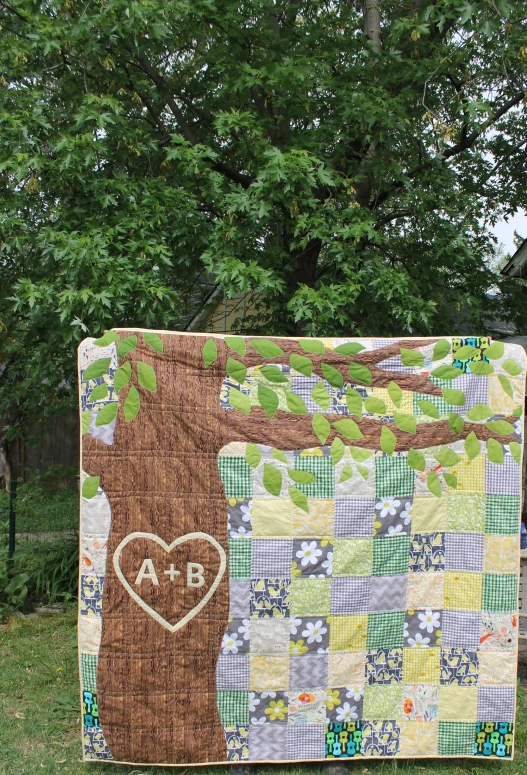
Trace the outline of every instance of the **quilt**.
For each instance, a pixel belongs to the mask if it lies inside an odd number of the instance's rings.
[[[138,764],[189,765],[220,763],[458,756],[505,759],[513,757],[517,650],[519,550],[525,352],[521,347],[481,336],[398,339],[249,337],[119,329],[82,341],[78,356],[82,437],[81,556],[78,629],[85,759]]]

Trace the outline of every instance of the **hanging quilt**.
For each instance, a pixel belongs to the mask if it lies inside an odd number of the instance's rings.
[[[519,545],[525,350],[484,337],[411,339],[326,339],[264,338],[116,329],[79,346],[82,464],[79,647],[82,690],[84,759],[142,764],[188,765],[210,763],[299,761],[367,757],[513,757],[517,649]]]

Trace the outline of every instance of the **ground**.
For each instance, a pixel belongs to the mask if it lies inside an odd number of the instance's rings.
[[[82,763],[81,755],[78,674],[76,640],[76,607],[70,604],[64,611],[23,618],[15,615],[0,630],[0,775],[57,775],[61,773],[89,775],[156,775],[183,771],[170,768],[140,767]],[[479,775],[484,772],[490,775],[527,775],[527,697],[521,686],[527,690],[527,670],[522,669],[519,693],[517,745],[515,762],[493,762],[471,759],[399,761],[359,760],[350,765],[351,775],[361,775],[402,771],[407,775],[416,775],[423,772],[435,775]],[[270,772],[274,775],[314,775],[319,768],[315,765],[291,766],[261,765],[260,774]],[[197,775],[227,775],[227,768],[205,768],[196,769]]]

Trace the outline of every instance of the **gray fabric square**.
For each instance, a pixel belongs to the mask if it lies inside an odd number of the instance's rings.
[[[458,647],[468,649],[478,649],[480,640],[481,612],[456,611],[444,610],[442,617],[442,645],[445,647]]]
[[[375,536],[390,535],[411,535],[411,511],[414,499],[410,498],[401,497],[399,498],[380,498],[376,500],[375,507],[375,520],[378,525],[375,531]]]
[[[371,586],[369,610],[373,612],[381,612],[405,610],[406,606],[406,598],[407,574],[403,575],[381,576],[375,576],[371,578]]]
[[[224,635],[221,648],[223,654],[228,655],[228,654],[247,653],[250,651],[250,619],[246,618],[233,618],[229,617],[225,634]]]
[[[484,542],[484,536],[480,534],[468,533],[445,533],[445,562],[447,571],[451,570],[481,572],[483,571]]]
[[[218,659],[216,673],[216,682],[218,690],[248,690],[250,685],[249,670],[249,656],[246,654],[231,654],[225,655],[221,654]]]
[[[516,463],[511,454],[507,452],[504,457],[504,464],[491,463],[486,458],[486,493],[494,495],[520,495],[521,470],[520,466]]]
[[[249,730],[249,760],[254,761],[283,761],[288,758],[288,725],[264,723],[265,724],[251,724]]]
[[[293,543],[292,560],[296,565],[296,570],[300,571],[302,576],[306,576],[312,578],[325,578],[331,575],[331,570],[333,551],[333,546],[327,539],[324,546],[321,540],[308,538],[306,539],[296,539]]]
[[[427,609],[423,611],[406,611],[403,637],[404,637],[404,647],[435,647],[441,645],[441,619],[442,611]]]
[[[250,535],[252,527],[252,516],[251,512],[252,504],[252,500],[247,499],[240,501],[236,501],[235,505],[228,504],[228,521],[229,537],[234,538],[240,536],[240,527],[242,535]]]
[[[375,509],[375,499],[371,498],[361,498],[345,499],[337,498],[335,501],[335,524],[334,531],[335,537],[372,537]]]
[[[328,682],[328,655],[324,653],[319,653],[315,654],[311,653],[300,656],[291,656],[290,661],[290,671],[289,686],[290,690],[310,690],[323,689],[327,688]]]
[[[251,724],[270,724],[274,725],[279,724],[283,725],[288,723],[288,692],[268,691],[270,692],[249,692],[249,708]],[[272,711],[281,704],[282,708],[282,714]],[[283,718],[279,717],[283,714]]]
[[[342,614],[365,613],[369,611],[371,585],[371,577],[340,577],[332,579],[331,605],[331,614]]]
[[[290,618],[290,625],[291,654],[295,654],[295,646],[298,646],[299,642],[302,649],[306,648],[311,652],[320,652],[321,649],[327,652],[329,645],[329,632],[330,626],[326,617],[302,617],[300,618]]]
[[[318,725],[303,725],[287,726],[288,738],[287,753],[289,759],[298,760],[309,760],[324,759],[325,755],[325,724]]]
[[[291,568],[293,543],[292,540],[272,539],[268,540],[264,539],[252,539],[252,549],[251,572],[252,578],[271,578],[275,577],[284,578],[290,576],[291,572]]]
[[[516,692],[516,686],[480,686],[478,692],[478,710],[477,721],[494,721],[513,722],[515,714]]]
[[[229,579],[229,616],[242,618],[250,616],[250,607],[249,603],[250,597],[250,579]]]

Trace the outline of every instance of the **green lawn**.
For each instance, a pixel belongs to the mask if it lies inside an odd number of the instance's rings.
[[[65,614],[51,614],[29,619],[11,618],[5,629],[0,629],[0,775],[54,775],[59,773],[78,774],[151,775],[162,772],[175,772],[172,768],[133,767],[81,762],[80,720],[76,639],[76,609],[71,605]],[[350,765],[351,772],[357,775],[403,771],[409,775],[425,772],[436,775],[478,775],[482,773],[527,774],[527,699],[520,690],[516,759],[513,763],[467,759],[419,761],[357,761]],[[315,766],[290,767],[262,765],[259,771],[281,775],[310,775],[318,770]],[[225,775],[226,768],[201,768],[195,773]]]

